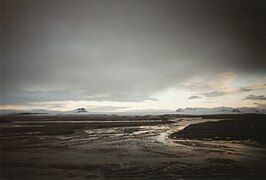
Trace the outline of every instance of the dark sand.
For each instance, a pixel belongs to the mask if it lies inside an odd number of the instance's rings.
[[[257,141],[261,143],[266,143],[266,135],[265,131],[266,125],[266,115],[256,115],[248,114],[243,116],[240,118],[232,118],[232,120],[223,120],[216,122],[207,122],[190,125],[182,130],[177,132],[170,135],[170,137],[180,139],[180,138],[187,139],[206,139],[206,138],[214,140],[248,140]]]
[[[155,116],[140,116],[136,117],[122,116],[50,116],[24,115],[16,116],[0,116],[1,144],[1,179],[175,179],[179,178],[188,179],[194,178],[225,179],[243,178],[266,179],[265,169],[266,165],[266,147],[262,140],[257,139],[250,135],[243,138],[217,139],[210,136],[206,137],[190,137],[183,135],[182,139],[178,138],[177,130],[182,134],[188,130],[179,131],[190,124],[211,121],[227,120],[236,125],[248,124],[250,119],[255,120],[254,128],[260,120],[265,120],[265,116],[254,115],[216,116],[179,116],[175,115]],[[193,127],[195,132],[202,129],[191,125],[189,129]],[[219,129],[228,125],[220,124]],[[207,129],[214,126],[209,125]],[[173,138],[168,138],[169,134]]]

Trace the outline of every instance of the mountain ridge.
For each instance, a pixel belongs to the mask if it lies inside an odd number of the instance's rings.
[[[197,108],[178,108],[175,112],[179,114],[199,115],[216,114],[244,114],[248,113],[261,114],[266,114],[266,109],[253,108],[245,107],[236,108],[230,107],[221,107],[207,108],[199,107]]]

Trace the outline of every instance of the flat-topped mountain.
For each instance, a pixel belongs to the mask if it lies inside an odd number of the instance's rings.
[[[78,108],[73,111],[77,113],[82,113],[87,112],[85,108]]]

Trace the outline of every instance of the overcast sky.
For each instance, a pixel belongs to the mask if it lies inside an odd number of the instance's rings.
[[[265,107],[266,101],[266,30],[265,15],[266,1],[260,1],[188,0],[10,0],[3,0],[1,14],[1,109],[41,109],[66,110],[82,106],[97,111],[118,111],[152,109],[166,109],[175,110],[176,108],[230,106],[234,107],[247,106],[254,106]]]

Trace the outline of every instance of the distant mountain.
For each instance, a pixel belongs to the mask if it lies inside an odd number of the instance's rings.
[[[54,115],[60,112],[58,111],[50,111],[42,109],[36,109],[34,110],[0,110],[0,115]]]
[[[85,108],[78,108],[74,110],[74,112],[79,113],[83,113],[87,112]]]
[[[88,114],[89,112],[84,108],[78,108],[73,110],[67,111],[59,111],[58,115],[59,113],[59,115],[63,115],[66,114],[64,115],[73,114],[71,115],[78,114]]]
[[[218,107],[214,108],[180,108],[176,110],[176,113],[181,114],[196,115],[213,114],[240,114],[249,113],[262,114],[266,114],[266,109],[248,108],[244,107],[240,108],[224,107]]]
[[[76,114],[81,114],[88,113],[86,109],[84,108],[79,108],[69,111],[50,111],[41,109],[33,110],[0,110],[0,115],[62,115],[67,114],[65,115]]]
[[[136,110],[121,112],[96,112],[88,111],[84,108],[78,108],[73,110],[67,111],[52,111],[39,109],[35,110],[0,110],[0,115],[81,115],[100,114],[104,114],[115,115],[113,114],[122,115],[152,115],[173,114],[177,114],[192,115],[223,114],[240,114],[249,113],[262,114],[266,114],[266,109],[250,108],[243,107],[243,108],[221,107],[218,107],[214,108],[180,108],[175,111],[167,110],[155,110],[151,109],[143,110]]]

